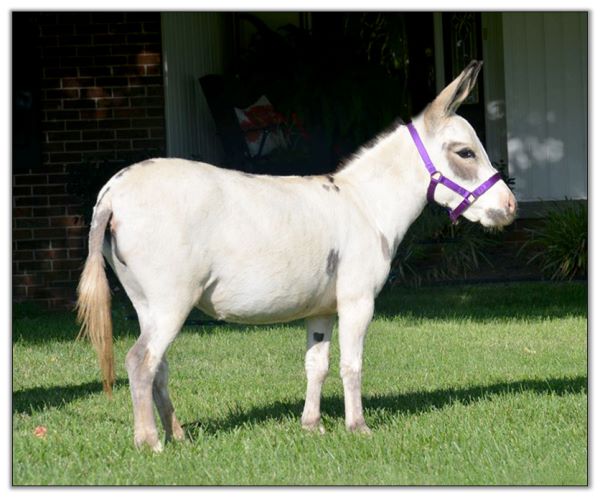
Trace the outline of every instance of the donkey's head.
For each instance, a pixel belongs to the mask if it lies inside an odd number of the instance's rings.
[[[483,62],[472,61],[454,81],[447,86],[425,110],[421,117],[422,141],[435,167],[441,174],[436,173],[431,176],[434,183],[441,178],[441,184],[433,184],[434,190],[430,189],[430,196],[438,203],[454,210],[456,216],[461,214],[469,220],[490,227],[500,227],[512,223],[516,214],[516,199],[506,184],[495,176],[497,172],[492,166],[485,150],[472,127],[466,120],[455,113],[475,85],[477,77]],[[453,182],[469,192],[475,192],[475,196],[467,196],[448,184]]]

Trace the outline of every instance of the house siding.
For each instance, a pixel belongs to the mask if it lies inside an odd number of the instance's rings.
[[[226,38],[233,35],[227,30],[226,13],[196,12],[167,12],[162,14],[162,29],[166,92],[165,99],[167,122],[167,144],[169,156],[198,160],[215,164],[221,164],[223,157],[222,147],[216,132],[215,124],[200,86],[199,78],[208,74],[221,74],[225,72],[227,45]]]
[[[586,12],[512,12],[502,14],[505,79],[507,140],[510,174],[515,177],[516,194],[520,201],[587,199],[588,103],[587,99],[588,35],[588,16]]]

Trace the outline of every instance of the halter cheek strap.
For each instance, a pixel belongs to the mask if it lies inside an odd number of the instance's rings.
[[[463,197],[462,202],[455,208],[449,211],[449,216],[452,223],[456,223],[461,214],[465,211],[482,195],[494,185],[497,181],[501,180],[501,174],[497,172],[472,191],[467,190],[444,176],[441,172],[436,169],[425,148],[416,129],[412,123],[408,123],[407,126],[417,149],[430,175],[430,181],[427,192],[427,198],[429,202],[434,202],[434,195],[436,187],[441,184]]]

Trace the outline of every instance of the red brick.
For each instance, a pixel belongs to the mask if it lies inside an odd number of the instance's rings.
[[[86,237],[88,234],[88,227],[81,225],[82,226],[72,227],[67,227],[67,235],[70,239],[72,237],[78,238],[76,237]]]
[[[95,79],[91,77],[62,77],[62,84],[63,88],[82,88],[86,87],[95,86]]]
[[[29,261],[34,259],[34,252],[30,250],[18,250],[12,252],[12,257],[13,261]]]
[[[60,195],[65,194],[66,185],[62,184],[60,185],[38,186],[33,187],[33,195]]]
[[[61,57],[60,65],[64,68],[71,67],[75,67],[75,68],[93,65],[94,60],[92,56],[85,56],[76,55],[72,56],[66,57]]]
[[[122,130],[117,130],[116,135],[118,139],[137,138],[148,138],[148,131],[144,129],[124,129]]]
[[[75,269],[82,267],[82,261],[78,260],[53,260],[52,263],[52,269],[56,270]]]
[[[142,107],[146,108],[153,107],[159,107],[162,109],[164,106],[164,98],[156,96],[158,97],[134,97],[130,99],[132,107]]]
[[[80,237],[82,238],[76,237],[78,238],[71,238],[66,241],[65,247],[68,248],[73,248],[77,249],[80,248],[84,248],[86,245],[87,238],[85,237]]]
[[[73,45],[77,46],[84,45],[91,45],[92,41],[91,34],[85,33],[87,34],[80,34],[69,36],[60,36],[60,44],[64,46],[67,45]],[[79,54],[79,47],[76,52]]]
[[[20,196],[27,196],[31,195],[32,190],[31,186],[14,186],[12,189],[12,193],[13,197]]]
[[[60,122],[52,121],[54,122],[46,121],[42,121],[41,125],[41,129],[44,131],[64,130],[65,128],[65,122]]]
[[[49,197],[35,197],[19,197],[14,199],[15,206],[19,207],[24,206],[37,206],[48,205],[49,201],[48,202]]]
[[[48,139],[51,141],[77,141],[81,140],[81,133],[77,131],[63,131],[59,132],[48,132]]]
[[[64,215],[66,210],[64,206],[58,207],[48,207],[34,208],[32,214],[35,216],[57,216]]]
[[[42,145],[44,152],[48,153],[55,152],[64,152],[65,148],[63,142],[47,142],[42,144]]]
[[[99,129],[101,130],[84,131],[82,134],[82,140],[107,140],[114,139],[115,135],[115,130],[109,130]]]
[[[14,220],[16,228],[41,228],[49,226],[49,222],[48,218],[43,217],[39,218],[35,217],[29,218],[18,218]]]
[[[156,118],[147,118],[143,119],[133,119],[131,123],[131,128],[156,128],[164,126],[164,120]]]
[[[44,47],[44,57],[58,57],[62,58],[65,57],[76,56],[76,49],[75,47],[60,45],[56,45],[58,46]]]
[[[47,177],[48,177],[48,184],[63,184],[67,183],[70,179],[68,174],[64,173],[49,173]],[[53,166],[55,165],[53,165],[47,164],[46,167],[49,168]],[[63,167],[62,164],[61,167]]]
[[[138,149],[152,149],[156,147],[156,140],[152,139],[149,139],[145,140],[133,140],[133,148]]]
[[[30,240],[32,237],[32,230],[28,229],[14,229],[12,232],[12,236],[13,240]]]
[[[43,100],[41,103],[41,109],[44,111],[55,110],[62,109],[62,101],[58,100]]]
[[[112,109],[103,108],[101,109],[98,108],[94,110],[80,110],[82,120],[89,120],[94,119],[104,121],[102,120],[108,119],[112,117]]]
[[[132,121],[128,119],[111,119],[102,122],[102,128],[107,129],[112,129],[127,128],[132,127]]]
[[[79,70],[79,76],[84,77],[111,76],[111,65],[94,65],[96,66],[80,67]],[[97,61],[94,62],[97,63]]]
[[[77,47],[77,56],[105,56],[110,55],[113,51],[111,45],[93,45],[90,41],[90,43]]]
[[[37,271],[52,270],[52,261],[40,261],[36,260],[34,261],[22,261],[18,263],[19,270],[21,271],[25,270],[30,271]]]
[[[50,226],[55,227],[63,227],[78,226],[82,224],[81,216],[62,216],[60,217],[56,217],[50,218]]]
[[[27,287],[23,285],[15,285],[13,277],[13,281],[12,294],[13,300],[18,301],[26,297],[27,295]]]
[[[35,255],[36,260],[59,260],[68,259],[68,251],[65,249],[50,249],[46,250],[36,250]]]
[[[30,174],[28,175],[17,175],[13,176],[13,178],[15,185],[27,185],[46,184],[49,177],[45,174]]]
[[[155,43],[157,38],[156,34],[152,33],[137,33],[133,34],[127,34],[127,42],[131,44],[142,44]]]
[[[66,142],[65,147],[66,151],[89,151],[98,149],[98,143],[93,141],[83,141],[79,142]]]
[[[149,66],[145,66],[145,74],[149,76],[159,75],[162,74],[162,66],[158,65],[147,65]]]
[[[83,260],[87,255],[87,251],[83,249],[69,249],[68,253],[68,257],[71,259],[76,259]]]
[[[81,162],[82,158],[81,153],[73,152],[67,152],[63,153],[51,153],[49,159],[50,162],[55,163],[68,163]]]
[[[75,197],[71,195],[62,195],[58,196],[52,196],[48,197],[49,203],[51,205],[62,205],[77,204],[81,201]]]
[[[135,108],[127,107],[125,108],[116,108],[112,111],[115,118],[121,118],[125,117],[136,118],[141,118],[146,117],[146,108]]]
[[[66,123],[66,128],[69,130],[77,130],[98,129],[98,120],[79,120],[77,121],[71,121]]]
[[[53,111],[45,111],[47,121],[60,120],[60,121],[67,120],[74,120],[79,118],[80,116],[79,112],[74,110],[57,110]]]
[[[72,89],[49,89],[45,90],[45,99],[72,99],[79,98],[79,90],[71,88]]]
[[[13,220],[14,218],[25,217],[30,217],[33,215],[34,209],[33,209],[29,207],[21,207],[19,208],[13,208],[12,212]]]
[[[96,78],[96,82],[97,86],[101,87],[122,86],[127,86],[129,80],[125,77],[120,77],[102,77]]]
[[[101,98],[97,99],[97,104],[98,108],[102,108],[109,107],[107,108],[116,107],[126,107],[130,106],[128,97],[114,97],[110,98]]]
[[[96,107],[96,103],[94,100],[86,99],[75,99],[73,100],[64,100],[62,105],[64,109],[93,109]]]
[[[66,236],[66,232],[65,228],[48,228],[44,229],[35,229],[33,238],[37,240],[52,240],[60,238],[64,238]]]
[[[136,63],[139,65],[156,65],[160,64],[161,60],[160,54],[156,53],[144,53],[136,55]]]

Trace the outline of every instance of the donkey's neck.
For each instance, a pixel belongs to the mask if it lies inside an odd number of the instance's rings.
[[[392,132],[377,139],[374,146],[362,149],[352,161],[335,175],[351,184],[359,202],[372,220],[378,230],[385,236],[394,252],[407,230],[420,214],[427,203],[426,193],[429,182],[429,176],[411,139],[406,126],[402,125]]]

